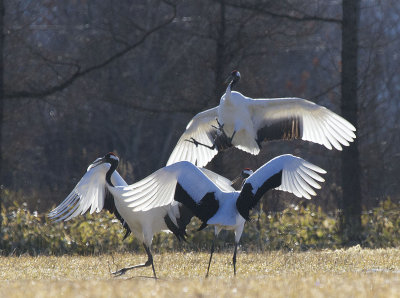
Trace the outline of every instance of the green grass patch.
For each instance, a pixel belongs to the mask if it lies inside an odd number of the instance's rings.
[[[2,255],[18,255],[26,253],[33,255],[56,255],[69,254],[88,255],[115,252],[142,251],[142,245],[132,235],[122,242],[124,232],[119,221],[107,212],[96,214],[80,216],[68,222],[54,223],[47,219],[45,215],[30,211],[23,205],[16,205],[1,210],[3,221],[0,236],[0,247]],[[302,251],[310,249],[338,248],[342,247],[341,236],[338,229],[337,217],[328,215],[320,209],[311,204],[307,208],[295,206],[278,213],[254,213],[251,222],[247,223],[241,241],[242,248],[248,251],[266,251],[282,249],[286,251]],[[363,234],[362,247],[376,248],[385,247],[400,247],[400,206],[388,199],[372,210],[364,212],[362,216]],[[194,218],[188,227],[188,243],[179,243],[172,234],[160,233],[154,236],[153,248],[156,252],[177,251],[203,251],[208,248],[213,236],[212,227],[200,232],[195,232],[200,223]],[[233,244],[233,233],[228,231],[220,233],[218,245],[219,249],[231,249]]]

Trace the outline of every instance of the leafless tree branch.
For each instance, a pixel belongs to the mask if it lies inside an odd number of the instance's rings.
[[[340,82],[338,83],[337,83],[329,87],[320,93],[316,95],[311,97],[311,98],[309,99],[314,100],[325,95],[336,88],[340,86]]]
[[[343,20],[334,18],[317,16],[318,15],[306,15],[306,14],[299,16],[284,14],[279,13],[271,11],[261,6],[253,6],[248,4],[242,3],[239,4],[226,2],[226,5],[236,8],[249,10],[254,11],[255,11],[261,14],[265,14],[275,18],[281,18],[286,19],[292,21],[302,22],[317,21],[330,23],[341,24]]]
[[[102,68],[133,50],[146,41],[147,38],[154,33],[164,28],[171,23],[175,19],[176,13],[176,5],[166,1],[164,1],[165,3],[173,8],[173,15],[166,21],[154,27],[146,32],[139,40],[134,43],[127,46],[123,49],[99,63],[84,69],[77,68],[77,70],[68,78],[59,84],[45,89],[36,91],[32,90],[25,90],[7,93],[5,93],[5,97],[10,99],[15,98],[42,98],[63,90],[68,87],[72,84],[78,79],[92,72]]]

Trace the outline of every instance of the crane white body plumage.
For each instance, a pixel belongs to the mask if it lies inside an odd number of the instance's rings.
[[[109,191],[114,194],[116,193],[109,190],[113,188],[107,184],[105,179],[107,171],[110,169],[110,164],[104,163],[95,167],[89,166],[88,170],[63,202],[57,207],[49,213],[49,217],[57,221],[67,221],[84,214],[88,211],[90,214],[102,211],[106,197],[106,192]],[[174,215],[173,220],[176,225],[176,217],[180,218],[177,204],[173,204],[145,211],[139,211],[135,212],[130,209],[126,209],[126,204],[124,200],[114,195],[114,199],[115,205],[119,213],[134,233],[138,240],[150,246],[152,241],[153,235],[161,231],[169,232],[164,220],[165,215],[169,212]],[[123,187],[128,185],[118,172],[115,170],[111,176],[111,180],[115,187]],[[170,208],[176,209],[171,213]]]
[[[177,221],[181,218],[180,204],[175,201],[171,201],[167,204],[165,204],[144,210],[135,210],[129,206],[129,202],[123,196],[124,192],[123,189],[128,186],[125,181],[114,168],[110,177],[111,186],[107,181],[106,176],[112,166],[103,158],[98,159],[88,167],[87,171],[64,201],[47,215],[48,217],[56,221],[67,221],[84,214],[89,211],[90,213],[102,211],[107,203],[107,209],[119,218],[125,227],[125,223],[129,227],[128,231],[132,231],[138,239],[144,244],[152,265],[152,259],[150,249],[154,234],[161,231],[170,232],[170,228],[167,224],[166,219],[167,216],[179,230],[179,225]],[[200,169],[203,173],[223,189],[230,189],[231,181],[217,174],[206,169]],[[118,158],[114,155],[108,154],[109,161],[118,163]],[[184,234],[185,225],[179,235],[177,235],[178,239],[184,239],[185,233]],[[125,268],[115,273],[122,274],[128,269]],[[156,277],[155,273],[153,265],[154,276]]]
[[[355,127],[345,119],[326,108],[301,98],[277,98],[255,99],[247,97],[236,91],[231,91],[231,84],[229,84],[225,94],[221,97],[219,106],[200,113],[193,117],[186,129],[178,141],[167,163],[169,165],[182,160],[189,161],[203,168],[218,152],[217,148],[210,149],[215,143],[215,135],[219,133],[216,127],[220,124],[225,134],[229,137],[234,135],[231,141],[232,145],[242,150],[255,155],[259,153],[261,143],[266,140],[285,139],[300,139],[322,145],[331,151],[333,147],[338,150],[342,150],[342,146],[348,146],[355,138]],[[189,141],[193,139],[206,146],[199,145]]]
[[[182,161],[162,168],[135,184],[114,188],[115,196],[124,197],[125,209],[130,209],[134,211],[146,211],[168,205],[177,200],[187,207],[203,222],[202,227],[209,225],[215,225],[215,236],[223,229],[234,230],[236,247],[242,235],[245,221],[249,219],[248,214],[250,209],[254,207],[264,193],[272,188],[292,193],[298,197],[304,197],[309,199],[316,194],[313,188],[320,188],[319,182],[325,181],[319,174],[327,173],[322,169],[298,157],[287,154],[276,157],[261,167],[251,175],[247,179],[241,190],[237,191],[230,187],[226,186],[222,189],[207,177],[198,167],[187,161]],[[237,257],[235,252],[234,259]]]

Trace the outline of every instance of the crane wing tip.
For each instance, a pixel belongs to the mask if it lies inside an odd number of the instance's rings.
[[[304,166],[314,171],[315,172],[322,174],[326,174],[327,172],[327,171],[307,161],[303,160],[303,166]],[[322,177],[319,178],[323,179]],[[322,180],[321,182],[323,182]]]

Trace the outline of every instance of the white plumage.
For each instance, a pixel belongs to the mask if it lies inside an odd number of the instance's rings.
[[[296,98],[253,99],[231,90],[231,86],[239,80],[240,76],[239,72],[235,71],[232,74],[232,81],[228,86],[226,92],[221,98],[219,106],[213,108],[197,114],[189,123],[174,149],[166,165],[184,160],[189,161],[201,167],[205,166],[218,152],[230,146],[234,146],[240,149],[255,155],[259,153],[262,142],[271,140],[288,139],[300,139],[320,144],[329,149],[333,147],[342,151],[342,145],[347,146],[355,139],[355,127],[345,119],[326,108],[304,99]],[[218,145],[222,141],[223,145]]]
[[[48,217],[55,220],[56,222],[64,220],[67,221],[79,215],[85,214],[90,209],[90,214],[95,212],[99,213],[103,208],[106,196],[106,173],[110,168],[111,164],[100,164],[94,167],[93,165],[100,160],[98,159],[88,167],[87,171],[71,192],[63,202],[48,214]],[[127,184],[117,171],[114,171],[111,177],[111,180],[114,185],[122,186],[126,186]]]
[[[145,264],[125,268],[113,273],[116,275],[124,274],[127,270],[152,265],[154,277],[156,277],[150,248],[154,234],[163,231],[169,232],[171,230],[180,240],[185,238],[186,234],[185,230],[186,226],[190,221],[192,214],[186,214],[178,202],[172,201],[168,204],[136,211],[128,206],[129,204],[122,196],[123,192],[118,191],[128,185],[115,169],[118,164],[118,159],[114,154],[110,153],[102,158],[99,158],[88,167],[87,171],[72,191],[63,202],[48,214],[48,217],[56,221],[69,220],[77,216],[85,214],[88,210],[91,214],[94,212],[100,212],[103,208],[115,214],[127,230],[125,237],[132,231],[143,244],[148,255],[148,260]],[[205,169],[201,170],[213,181],[223,189],[230,188],[231,181],[217,174]],[[107,175],[109,175],[111,184],[107,182]],[[137,184],[143,183],[148,180],[143,180]]]
[[[114,196],[123,198],[126,208],[135,212],[151,210],[169,205],[176,200],[191,210],[203,223],[200,230],[210,224],[215,226],[215,235],[217,236],[221,229],[231,229],[235,231],[235,242],[234,267],[235,273],[236,251],[237,245],[243,231],[245,221],[249,219],[249,212],[257,203],[265,192],[272,188],[292,193],[298,197],[304,197],[309,199],[316,194],[313,188],[321,188],[316,181],[323,182],[324,180],[318,173],[326,173],[324,170],[298,157],[289,154],[276,157],[261,167],[248,177],[241,190],[237,191],[225,184],[224,190],[212,181],[197,167],[189,162],[183,161],[164,167],[137,183],[127,186],[122,186],[110,189]]]
[[[167,166],[179,161],[189,161],[203,168],[218,152],[217,148],[211,149],[204,146],[197,146],[188,140],[192,138],[203,144],[211,147],[216,134],[216,128],[218,124],[216,120],[218,111],[218,106],[213,108],[199,113],[191,119],[187,126],[185,131],[180,138],[168,160]]]

